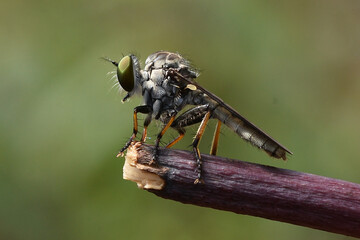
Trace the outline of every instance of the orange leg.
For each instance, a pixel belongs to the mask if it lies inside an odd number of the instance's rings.
[[[150,165],[154,163],[158,157],[159,147],[160,141],[162,137],[169,128],[174,121],[175,119],[176,114],[174,114],[170,119],[168,123],[163,127],[162,131],[158,134],[155,144],[155,149],[153,157],[151,163],[150,161]]]
[[[170,119],[169,121],[164,127],[160,133],[159,132],[158,139],[159,137],[161,138],[169,128],[174,121],[175,119],[175,115],[173,115]]]
[[[150,112],[150,115],[149,113],[144,121],[144,127],[142,136],[141,141],[141,142],[145,142],[146,141],[147,133],[147,129],[151,122],[152,118],[152,114]]]
[[[202,176],[201,177],[202,166],[201,155],[198,146],[199,144],[206,127],[207,123],[209,120],[211,113],[212,112],[207,112],[204,117],[199,127],[193,142],[192,144],[193,146],[193,150],[196,158],[197,164],[197,170],[198,176],[196,180],[195,179],[194,184],[203,183]]]
[[[211,155],[216,155],[217,153],[219,137],[220,133],[221,125],[221,121],[218,121],[217,123],[216,130],[215,130],[213,138],[212,145],[210,152]]]
[[[128,141],[125,145],[119,152],[116,157],[123,156],[123,152],[129,147],[131,143],[136,137],[138,130],[138,124],[137,115],[139,112],[142,113],[148,113],[151,111],[151,107],[147,106],[138,106],[134,108],[133,119],[133,133]]]
[[[176,138],[165,147],[168,148],[169,148],[176,144],[178,142],[184,137],[185,133],[184,132],[180,132],[179,130],[179,136]]]
[[[146,141],[147,131],[147,127],[144,126],[143,134],[142,135],[141,142],[145,142]]]

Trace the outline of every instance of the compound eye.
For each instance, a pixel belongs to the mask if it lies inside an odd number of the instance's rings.
[[[117,77],[120,84],[122,88],[128,92],[131,92],[134,88],[135,80],[134,71],[134,67],[132,59],[130,56],[126,56],[122,58],[118,65],[117,70]]]

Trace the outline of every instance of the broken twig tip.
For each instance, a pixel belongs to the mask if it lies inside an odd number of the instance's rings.
[[[360,238],[360,184],[299,172],[240,161],[236,161],[224,158],[202,154],[204,174],[203,178],[197,179],[196,163],[192,152],[160,148],[159,157],[154,165],[149,165],[152,159],[154,147],[136,142],[130,145],[125,158],[124,173],[124,179],[136,182],[139,188],[146,189],[161,197],[181,202],[223,210],[275,220]]]
[[[138,153],[141,143],[137,142],[131,144],[127,151],[125,158],[125,163],[123,169],[123,179],[128,180],[135,182],[139,188],[150,190],[162,190],[165,185],[165,181],[156,173],[161,171],[154,166],[138,163]]]

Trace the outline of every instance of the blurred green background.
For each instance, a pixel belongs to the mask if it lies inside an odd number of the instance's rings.
[[[95,1],[74,0],[56,1],[36,1],[6,0],[1,3],[0,16],[1,81],[0,88],[0,239],[257,239],[350,239],[343,236],[269,220],[187,205],[163,199],[137,188],[135,184],[122,179],[123,158],[115,158],[116,153],[132,132],[132,109],[142,101],[139,97],[121,105],[122,96],[112,88],[111,76],[106,74],[115,68],[99,58],[105,56],[119,60],[123,54],[137,53],[143,63],[148,55],[159,50],[175,51],[190,59],[201,72],[198,82],[217,95],[294,152],[287,162],[270,159],[267,155],[245,143],[228,129],[223,128],[218,155],[337,178],[360,183],[360,129],[358,125],[360,117],[360,1],[204,1],[178,1],[146,0],[120,1],[111,0]],[[201,152],[208,153],[212,132],[207,131],[201,145]],[[176,148],[187,149],[195,132],[193,127],[187,136]],[[155,137],[158,127],[153,123],[149,137]],[[164,139],[169,140],[173,132]]]

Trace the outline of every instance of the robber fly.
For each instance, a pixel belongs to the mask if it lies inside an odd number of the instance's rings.
[[[287,154],[292,154],[289,150],[243,117],[239,113],[216,96],[196,83],[194,79],[198,77],[198,72],[192,68],[189,62],[179,54],[165,51],[160,51],[150,55],[146,60],[144,69],[141,71],[139,62],[136,56],[132,55],[125,56],[118,62],[109,59],[105,59],[117,67],[117,79],[120,85],[127,93],[122,102],[136,94],[141,94],[143,98],[143,104],[134,108],[133,117],[134,122],[133,133],[125,145],[120,151],[118,156],[122,155],[136,137],[138,130],[137,113],[147,114],[144,123],[144,130],[141,138],[141,142],[146,141],[147,129],[153,119],[161,121],[164,125],[157,136],[152,161],[153,164],[158,157],[160,140],[169,128],[175,129],[180,135],[173,140],[165,147],[170,148],[185,136],[185,127],[201,122],[192,144],[192,146],[197,165],[197,178],[194,182],[195,184],[203,182],[201,173],[202,165],[201,156],[198,146],[205,129],[207,122],[212,118],[217,119],[217,123],[210,153],[216,155],[221,124],[224,124],[236,133],[243,139],[249,142],[253,145],[263,150],[272,157],[279,158],[286,160]],[[180,114],[179,113],[186,105],[193,105],[194,107]]]

